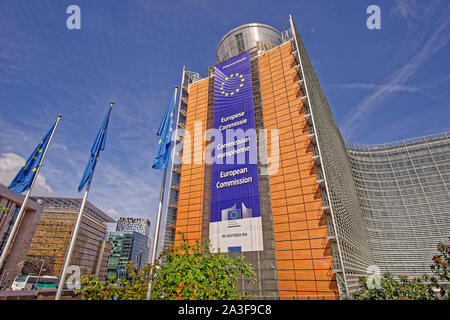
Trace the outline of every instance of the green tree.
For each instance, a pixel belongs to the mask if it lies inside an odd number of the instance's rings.
[[[126,276],[117,280],[114,276],[105,281],[101,281],[96,277],[92,275],[83,276],[81,280],[81,289],[77,290],[77,293],[81,293],[84,299],[93,300],[144,300],[146,296],[148,280],[150,278],[151,270],[151,264],[145,267],[140,269],[135,266],[134,263],[131,262],[126,265]]]
[[[251,297],[246,294],[239,294],[237,286],[237,282],[240,276],[250,282],[256,282],[255,274],[251,265],[246,264],[243,257],[234,254],[216,253],[212,253],[209,241],[205,241],[202,248],[197,240],[193,245],[189,243],[182,234],[181,243],[177,246],[173,246],[162,254],[162,260],[167,262],[157,267],[156,275],[153,282],[152,299],[182,299],[205,300],[249,299]]]
[[[2,214],[7,212],[8,210],[8,208],[7,208],[2,205],[0,205],[0,213]]]
[[[430,300],[434,298],[432,294],[429,291],[429,287],[426,282],[427,278],[418,278],[410,279],[406,276],[400,276],[398,281],[389,273],[385,273],[376,284],[375,279],[370,284],[366,278],[360,278],[360,294],[354,298],[358,300]]]
[[[372,284],[364,277],[360,278],[360,292],[355,298],[359,300],[438,300],[449,299],[449,285],[450,281],[449,256],[450,246],[440,243],[438,247],[440,254],[434,255],[431,267],[433,276],[424,275],[423,277],[410,279],[406,276],[399,276],[397,281],[389,272],[385,274],[379,279],[373,279]]]
[[[431,278],[432,290],[433,288],[437,299],[450,300],[450,266],[449,268],[450,260],[450,244],[439,243],[438,248],[440,253],[432,257],[433,263],[431,266],[433,272],[433,276]]]
[[[160,258],[165,263],[150,264],[140,270],[131,263],[126,266],[126,276],[118,281],[113,277],[104,282],[92,275],[81,277],[82,288],[76,292],[81,293],[84,299],[93,300],[145,300],[149,281],[152,276],[152,299],[184,299],[205,300],[247,299],[251,296],[238,293],[237,282],[240,277],[250,282],[255,282],[255,274],[252,267],[244,262],[244,258],[234,254],[212,253],[209,241],[205,241],[202,247],[198,241],[192,244],[187,241],[183,234],[181,234],[181,242],[176,246],[172,246],[167,250],[163,251]]]

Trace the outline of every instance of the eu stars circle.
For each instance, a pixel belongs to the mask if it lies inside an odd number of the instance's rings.
[[[227,96],[232,96],[236,94],[241,90],[244,85],[245,81],[245,79],[243,75],[238,73],[232,73],[234,74],[230,74],[227,78],[226,76],[225,79],[221,84],[220,90],[221,94],[221,95]]]

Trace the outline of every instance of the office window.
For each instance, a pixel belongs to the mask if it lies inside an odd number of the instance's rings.
[[[239,50],[239,54],[243,53],[245,51],[245,47],[242,33],[236,34],[236,38],[238,50]]]

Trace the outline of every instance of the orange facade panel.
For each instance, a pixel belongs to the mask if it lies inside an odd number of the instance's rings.
[[[262,103],[265,129],[279,129],[280,162],[278,172],[270,176],[272,206],[280,295],[280,299],[338,299],[337,281],[332,271],[331,249],[327,237],[326,222],[321,208],[322,202],[320,190],[317,184],[316,168],[312,158],[312,148],[308,135],[308,125],[304,117],[304,111],[295,63],[290,41],[260,56],[259,60]],[[270,141],[268,142],[268,151],[271,155],[275,150],[271,150]]]
[[[204,164],[203,151],[205,147],[203,139],[198,141],[194,135],[198,130],[202,136],[206,129],[206,125],[208,98],[208,79],[204,79],[189,85],[189,92],[186,116],[186,128],[191,135],[191,141],[187,142],[185,141],[183,153],[183,161],[180,180],[179,202],[177,216],[175,244],[179,244],[180,238],[179,232],[184,233],[187,239],[191,241],[201,240],[201,218],[203,205],[204,177]]]

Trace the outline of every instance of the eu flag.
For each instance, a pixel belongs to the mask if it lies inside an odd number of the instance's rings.
[[[158,129],[157,134],[160,138],[158,142],[158,149],[154,160],[151,168],[158,169],[163,169],[167,168],[169,157],[169,152],[171,141],[172,130],[173,120],[173,112],[175,100],[175,94],[173,94],[171,101],[163,119]]]
[[[15,194],[19,194],[29,189],[37,171],[37,169],[42,160],[43,154],[49,142],[52,133],[56,125],[56,122],[44,137],[37,146],[26,162],[17,174],[10,184],[8,188]]]
[[[112,104],[102,124],[91,149],[91,154],[79,186],[77,191],[81,192],[86,184],[88,184],[91,182],[97,161],[101,150],[104,150],[106,141],[107,131],[110,115],[112,108]]]
[[[233,209],[228,211],[228,220],[233,220],[242,219],[242,214],[240,209]]]

